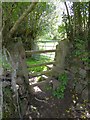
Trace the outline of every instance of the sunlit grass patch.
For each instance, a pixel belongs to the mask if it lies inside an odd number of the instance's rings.
[[[28,66],[35,64],[39,64],[47,62],[48,62],[52,61],[46,56],[40,56],[39,59],[29,58],[27,58],[27,62],[26,60]],[[37,66],[39,67],[28,68],[29,71],[34,72],[39,72],[47,70],[47,67],[45,66]]]

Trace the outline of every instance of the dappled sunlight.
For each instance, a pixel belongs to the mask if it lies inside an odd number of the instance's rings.
[[[50,118],[50,119],[55,118],[69,118],[86,119],[90,118],[90,107],[88,81],[90,77],[90,72],[89,65],[90,61],[88,56],[90,50],[88,46],[88,43],[90,39],[90,2],[71,2],[67,1],[61,2],[58,0],[54,0],[51,2],[2,2],[2,18],[2,37],[3,41],[2,46],[2,52],[0,49],[0,101],[1,99],[0,106],[2,107],[0,110],[0,118],[5,119],[11,119],[11,118],[23,120],[25,119]]]
[[[36,87],[33,87],[34,91],[37,92],[42,92],[42,91],[38,86],[34,86]]]
[[[37,83],[39,78],[38,77],[34,77],[29,79],[29,84],[31,85]]]

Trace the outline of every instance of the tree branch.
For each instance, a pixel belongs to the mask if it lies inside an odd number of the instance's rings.
[[[38,2],[33,2],[25,11],[15,23],[13,27],[11,29],[9,33],[9,37],[13,37],[12,36],[15,32],[17,29],[19,25],[30,12],[32,12],[32,11],[37,3]]]
[[[68,17],[69,23],[69,25],[71,25],[69,12],[66,2],[64,2],[66,9]]]
[[[70,41],[74,40],[73,39],[73,29],[71,24],[71,20],[68,7],[66,3],[67,2],[64,2],[66,9],[68,18],[69,24],[69,33],[67,30],[67,36],[68,36]],[[67,23],[66,22],[66,24],[67,24]]]

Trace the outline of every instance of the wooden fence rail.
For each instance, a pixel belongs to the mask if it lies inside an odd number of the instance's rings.
[[[26,53],[26,55],[35,54],[45,53],[50,52],[56,52],[56,49],[52,49],[54,50],[37,50],[25,51]]]
[[[30,68],[34,67],[43,66],[50,65],[51,64],[55,64],[55,61],[51,62],[49,62],[37,64],[34,64],[30,65]],[[29,66],[28,65],[28,67],[29,67]]]
[[[38,72],[33,73],[29,73],[29,78],[37,77],[43,75],[50,75],[52,71],[50,70],[46,71]]]

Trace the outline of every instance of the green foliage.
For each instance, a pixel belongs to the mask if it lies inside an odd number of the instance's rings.
[[[66,73],[64,73],[58,76],[58,81],[59,79],[60,83],[59,87],[55,90],[53,91],[53,95],[57,97],[58,98],[62,99],[64,96],[64,94],[68,80]]]
[[[38,2],[38,3],[35,7],[32,12],[25,17],[24,21],[22,21],[17,30],[14,34],[15,39],[18,41],[19,40],[15,38],[19,37],[22,38],[23,43],[25,44],[25,48],[27,48],[28,44],[32,49],[33,47],[31,46],[33,46],[31,42],[32,40],[34,41],[37,37],[45,34],[49,32],[51,24],[52,24],[52,19],[54,20],[51,15],[51,14],[53,11],[55,9],[53,4],[52,3],[44,2]],[[2,14],[4,28],[3,31],[3,35],[4,37],[7,36],[7,32],[8,34],[11,28],[12,28],[15,23],[19,18],[25,11],[32,2],[15,2],[17,3],[10,2],[6,2],[8,3],[3,2],[2,4],[3,16]]]
[[[79,38],[75,39],[75,45],[74,43],[75,48],[74,53],[73,51],[74,57],[78,58],[83,62],[87,62],[88,63],[90,61],[88,57],[88,51],[86,50],[87,46],[87,40],[83,38],[84,39],[77,39]]]
[[[45,88],[47,91],[52,90],[52,87],[50,85],[46,85]]]
[[[6,60],[5,56],[2,56],[2,61],[0,58],[0,66],[4,68],[2,69],[11,69],[11,67],[7,60]]]
[[[65,25],[63,24],[59,26],[58,27],[58,32],[60,33],[64,33],[65,31]]]
[[[64,74],[61,74],[58,78],[59,81],[64,85],[68,84],[67,83],[67,77],[66,73],[62,73]]]

